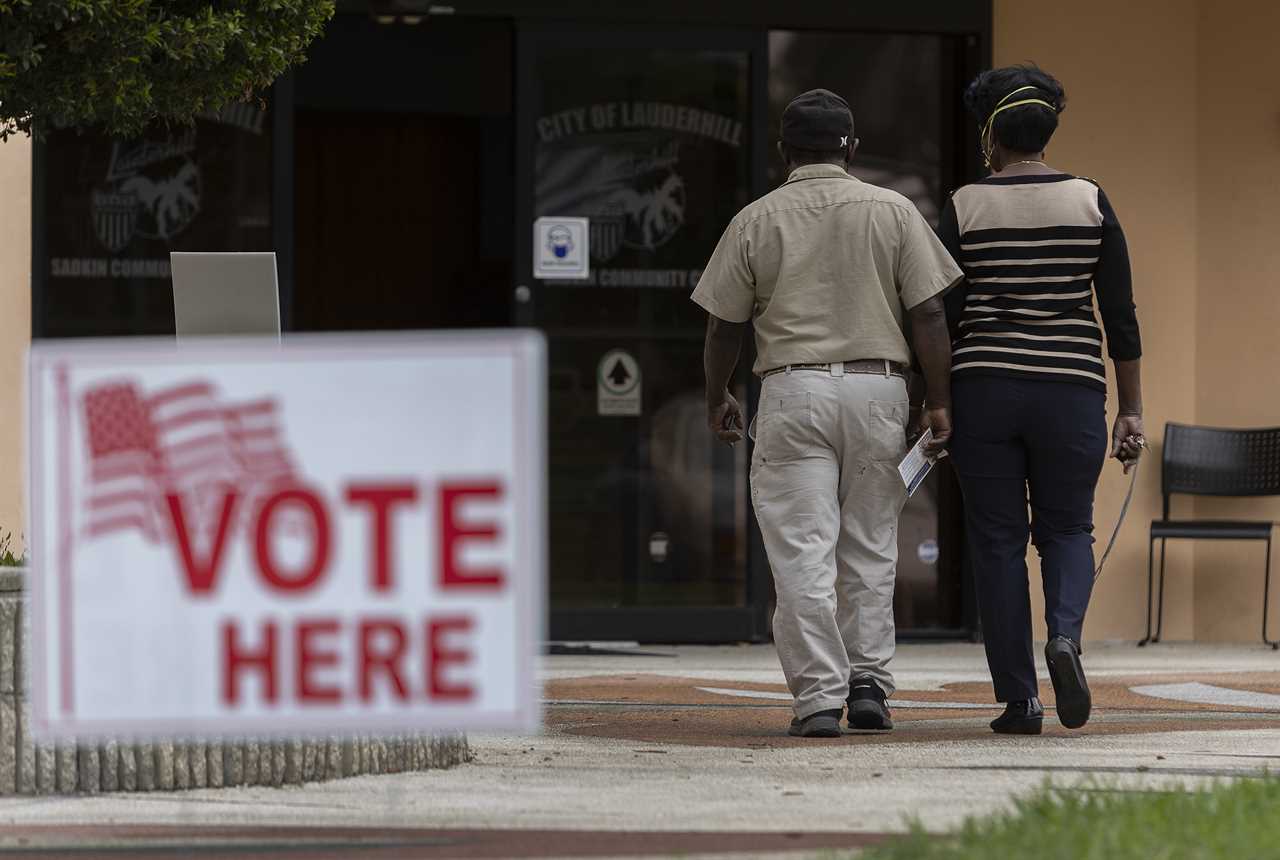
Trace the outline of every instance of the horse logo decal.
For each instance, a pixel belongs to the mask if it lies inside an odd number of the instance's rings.
[[[162,141],[149,140],[115,143],[105,182],[90,196],[96,236],[110,253],[119,253],[136,237],[168,241],[183,232],[199,214],[201,208],[202,174],[193,158],[196,133],[192,130],[183,135]]]
[[[666,174],[659,183],[645,190],[625,188],[616,191],[612,202],[617,203],[625,216],[625,227],[623,245],[640,250],[652,251],[668,242],[684,224],[686,199],[684,179],[673,171]]]

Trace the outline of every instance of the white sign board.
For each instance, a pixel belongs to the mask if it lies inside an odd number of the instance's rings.
[[[597,401],[598,413],[603,416],[639,416],[642,410],[642,375],[638,362],[630,353],[616,348],[605,354],[597,366]]]
[[[589,279],[589,219],[580,217],[540,217],[534,223],[534,277],[540,279]]]
[[[280,334],[279,295],[275,252],[170,252],[175,328],[179,339],[195,335],[229,335]]]
[[[545,454],[545,344],[537,334],[304,337],[278,342],[255,340],[40,342],[30,353],[32,624],[32,700],[35,729],[42,735],[252,735],[452,729],[535,730],[541,720],[534,658],[543,638]]]

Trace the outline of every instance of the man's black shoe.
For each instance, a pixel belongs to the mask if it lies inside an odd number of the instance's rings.
[[[887,731],[892,729],[893,725],[885,694],[878,684],[872,678],[863,676],[850,680],[850,691],[847,699],[849,728],[857,730],[867,730]]]
[[[831,709],[818,712],[810,715],[803,719],[793,718],[788,731],[788,735],[809,738],[833,738],[842,736],[840,725],[841,710],[837,709]]]
[[[1080,648],[1076,643],[1064,636],[1056,636],[1045,645],[1045,657],[1055,694],[1055,704],[1059,720],[1064,727],[1074,729],[1082,727],[1089,719],[1091,708],[1091,696],[1080,659]]]
[[[989,724],[995,733],[1010,734],[1038,735],[1042,732],[1043,708],[1037,697],[1026,700],[1016,701],[1007,703],[1005,711]]]

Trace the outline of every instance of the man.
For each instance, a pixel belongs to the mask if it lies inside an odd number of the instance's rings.
[[[784,185],[743,209],[727,227],[692,297],[709,314],[704,357],[709,427],[730,445],[742,439],[742,409],[727,389],[747,322],[754,321],[757,357],[753,372],[763,378],[751,471],[752,498],[776,584],[775,643],[795,704],[790,734],[805,737],[838,737],[845,703],[851,728],[885,730],[893,727],[886,700],[895,689],[888,665],[896,646],[892,606],[897,550],[897,520],[907,496],[896,467],[905,453],[909,404],[906,378],[911,355],[905,332],[909,327],[928,390],[923,422],[934,434],[931,453],[940,452],[950,434],[949,401],[950,344],[941,296],[963,275],[914,206],[903,195],[858,181],[846,171],[857,147],[849,104],[829,90],[814,90],[794,98],[782,115],[779,151],[790,173]]]

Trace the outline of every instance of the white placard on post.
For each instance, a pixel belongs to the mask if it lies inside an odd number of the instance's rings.
[[[534,223],[534,277],[540,279],[588,279],[590,275],[589,266],[589,219],[582,217],[540,217]]]
[[[35,729],[43,737],[110,735],[250,735],[464,729],[534,731],[541,721],[535,659],[543,639],[545,576],[545,343],[536,333],[447,335],[306,336],[277,343],[249,340],[37,342],[30,353],[32,704]]]
[[[275,252],[170,252],[175,328],[178,339],[196,336],[280,335],[279,292]]]

